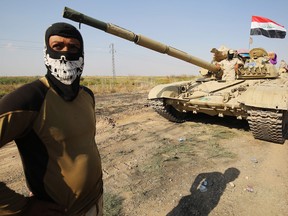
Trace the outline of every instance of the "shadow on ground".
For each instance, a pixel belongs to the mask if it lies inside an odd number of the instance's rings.
[[[216,116],[210,116],[206,114],[200,113],[198,114],[190,114],[187,121],[194,122],[196,122],[206,124],[214,124],[224,126],[230,128],[241,129],[247,131],[249,131],[249,126],[247,121],[245,120],[240,120],[235,117],[231,116],[220,117]]]
[[[227,169],[224,173],[216,172],[204,173],[200,173],[195,179],[190,189],[191,194],[183,197],[178,204],[171,212],[166,215],[168,216],[208,216],[211,211],[216,207],[222,195],[225,190],[228,183],[233,181],[239,176],[240,172],[238,169],[232,167]]]

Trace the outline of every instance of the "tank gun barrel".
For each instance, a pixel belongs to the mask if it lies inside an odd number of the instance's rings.
[[[113,24],[104,22],[88,16],[67,7],[65,7],[63,13],[63,17],[79,23],[79,24],[83,23],[92,27],[99,29],[108,33],[116,36],[133,42],[136,44],[163,54],[167,54],[168,55],[187,62],[198,66],[206,69],[210,71],[215,72],[219,69],[213,64],[200,59],[180,50],[170,46],[164,44],[139,34],[136,34],[128,30]]]

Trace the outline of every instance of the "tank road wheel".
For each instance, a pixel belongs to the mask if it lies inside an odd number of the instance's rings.
[[[173,106],[166,104],[164,100],[162,99],[156,99],[154,100],[150,100],[150,105],[158,114],[172,122],[181,123],[185,122],[186,120],[186,113],[180,112],[173,107]]]
[[[265,110],[253,109],[249,111],[248,110],[249,117],[247,118],[249,125],[251,131],[252,131],[254,138],[282,144],[285,142],[287,130],[288,118],[287,111],[278,111],[278,112],[271,110]]]

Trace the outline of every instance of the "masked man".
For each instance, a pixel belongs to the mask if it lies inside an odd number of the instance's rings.
[[[243,65],[243,62],[241,61],[236,57],[235,58],[236,52],[233,50],[228,50],[227,54],[227,58],[221,61],[220,64],[217,65],[223,72],[222,80],[231,81],[235,80],[236,78],[237,72],[238,74],[238,69],[240,65]]]
[[[45,44],[44,57],[47,73],[45,77],[23,86],[0,99],[0,147],[14,140],[20,153],[28,188],[33,195],[29,198],[16,193],[0,182],[0,215],[73,215],[78,216],[102,215],[102,200],[103,188],[101,163],[99,153],[95,141],[95,130],[96,126],[93,93],[87,88],[80,85],[80,78],[83,70],[84,60],[84,47],[82,37],[79,31],[71,25],[66,23],[55,23],[48,28],[45,35]]]

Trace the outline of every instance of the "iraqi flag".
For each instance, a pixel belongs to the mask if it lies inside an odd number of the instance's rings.
[[[286,34],[286,29],[282,26],[271,20],[263,17],[257,16],[252,16],[252,20],[251,25],[250,35],[262,35],[269,38],[285,38]]]

